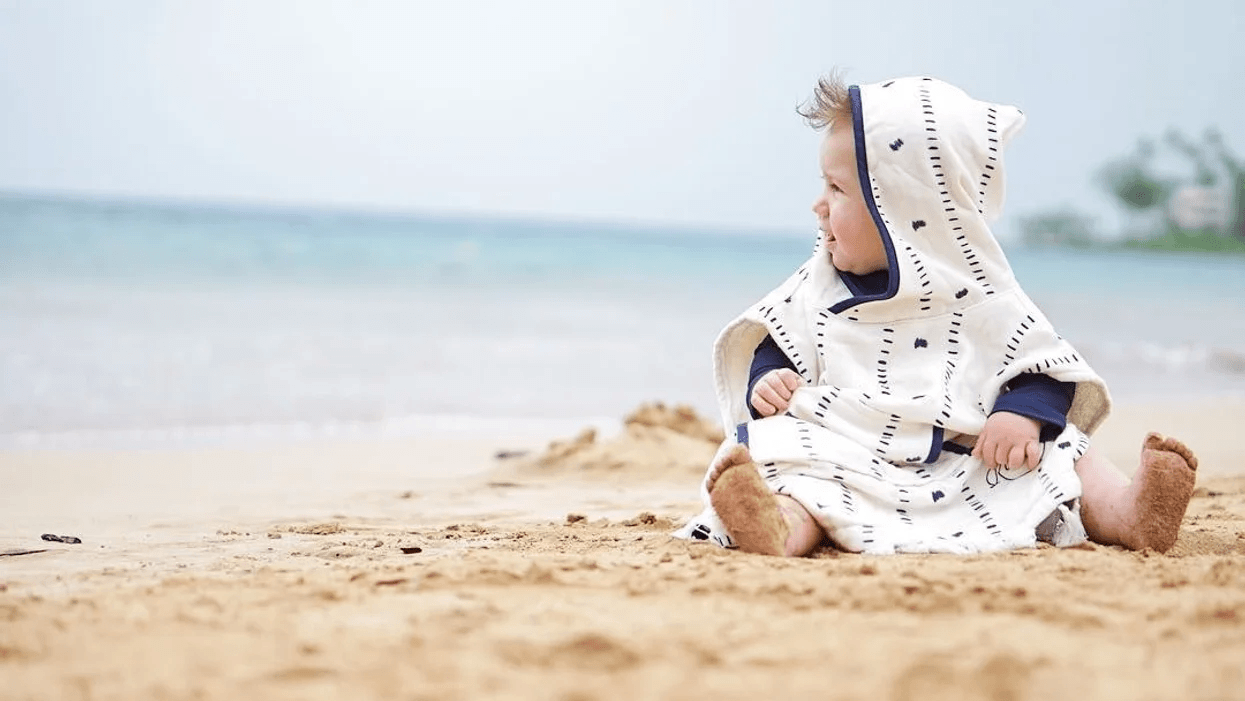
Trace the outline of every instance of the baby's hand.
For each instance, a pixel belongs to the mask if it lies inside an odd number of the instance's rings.
[[[763,418],[786,411],[793,392],[803,384],[802,378],[793,370],[784,368],[768,372],[755,384],[750,400],[752,406]]]
[[[998,411],[989,416],[972,452],[973,456],[978,458],[989,468],[1004,466],[1015,469],[1023,465],[1033,469],[1037,467],[1043,451],[1039,439],[1041,424],[1036,420],[1005,411]]]

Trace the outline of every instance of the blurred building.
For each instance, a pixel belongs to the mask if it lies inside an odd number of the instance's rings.
[[[1168,205],[1168,214],[1175,225],[1181,229],[1189,231],[1202,230],[1213,230],[1227,234],[1233,222],[1233,194],[1231,188],[1225,185],[1208,187],[1202,186],[1181,186],[1173,192]]]

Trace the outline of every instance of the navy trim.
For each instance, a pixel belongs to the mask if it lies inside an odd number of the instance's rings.
[[[868,172],[866,147],[864,133],[863,114],[859,86],[853,85],[848,88],[851,106],[858,175],[863,197],[876,226],[882,238],[887,257],[889,276],[887,289],[883,293],[861,295],[857,294],[832,306],[829,311],[836,314],[861,303],[889,299],[898,293],[900,276],[894,245],[890,234],[881,217],[874,199]]]
[[[934,426],[932,432],[931,450],[929,455],[925,461],[926,464],[933,463],[937,460],[941,452],[944,448],[944,428],[939,426]]]
[[[1071,382],[1063,382],[1042,374],[1028,373],[1017,376],[1008,382],[1004,393],[998,397],[990,413],[1004,411],[1033,419],[1042,424],[1039,440],[1043,442],[1055,439],[1066,427],[1066,416],[1072,404],[1076,385]]]
[[[749,411],[752,418],[757,419],[763,418],[752,405],[751,398],[756,385],[763,376],[772,370],[783,369],[789,369],[798,372],[798,370],[787,354],[778,346],[772,335],[767,334],[765,338],[760,342],[754,354],[749,373],[749,378],[746,397]]]
[[[871,294],[883,294],[888,287],[889,271],[883,270],[863,275],[859,275],[839,270],[839,275],[854,296],[861,296]]]
[[[942,446],[942,450],[955,454],[962,455],[971,455],[972,449],[952,441],[945,441]]]
[[[746,447],[749,445],[748,423],[741,423],[736,428],[736,438],[738,443]]]

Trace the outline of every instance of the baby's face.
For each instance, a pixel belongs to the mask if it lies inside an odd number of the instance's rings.
[[[831,128],[823,140],[820,152],[820,165],[825,186],[813,205],[833,265],[839,270],[861,275],[887,269],[886,254],[881,237],[865,203],[858,176],[852,127],[849,123]]]

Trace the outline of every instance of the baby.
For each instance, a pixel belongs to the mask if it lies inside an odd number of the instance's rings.
[[[812,102],[800,112],[814,128],[827,130],[819,153],[824,189],[813,204],[821,232],[812,257],[785,282],[725,328],[715,344],[715,383],[723,420],[736,436],[722,445],[701,486],[707,508],[676,534],[756,553],[793,556],[808,554],[827,537],[841,549],[863,552],[977,552],[1033,546],[1038,538],[1061,546],[1093,541],[1165,551],[1173,545],[1194,486],[1196,459],[1181,442],[1150,433],[1143,441],[1140,466],[1133,481],[1091,448],[1088,437],[1104,420],[1111,404],[1106,386],[1022,291],[988,226],[1004,200],[1002,149],[1025,121],[1016,108],[977,101],[951,85],[929,78],[906,78],[851,88],[833,77],[820,81]]]

